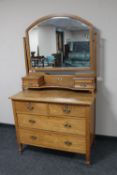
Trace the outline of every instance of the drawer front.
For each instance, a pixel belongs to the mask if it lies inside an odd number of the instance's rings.
[[[54,116],[61,115],[73,116],[78,117],[85,117],[85,107],[84,106],[70,105],[64,104],[66,105],[54,104],[49,104],[49,107],[50,115],[56,115]]]
[[[49,75],[45,75],[44,77],[46,84],[56,86],[68,86],[73,87],[74,83],[73,76],[65,76],[61,75],[63,76],[57,75],[51,75],[53,76]]]
[[[34,88],[39,87],[39,83],[37,82],[33,82],[29,80],[25,81],[27,80],[23,81],[23,87],[33,88],[36,87]]]
[[[18,116],[18,123],[19,127],[21,127],[36,129],[42,129],[44,130],[55,131],[69,133],[77,134],[81,135],[85,135],[85,118],[81,118],[75,119],[69,118],[69,119],[65,117],[59,117],[43,116],[36,116],[21,114],[16,115]]]
[[[94,81],[92,80],[75,80],[75,88],[80,88],[85,89],[90,88],[94,88]]]
[[[48,113],[48,108],[47,104],[43,103],[29,102],[21,102],[17,101],[16,103],[15,101],[15,108],[17,113],[27,113],[32,114],[47,115]]]
[[[76,135],[64,134],[65,135],[58,133],[54,132],[50,132],[42,131],[41,130],[37,132],[36,131],[32,131],[20,129],[19,132],[20,138],[20,142],[24,144],[28,144],[38,146],[49,148],[52,148],[62,150],[73,152],[85,153],[86,151],[86,142],[84,137],[80,137]]]

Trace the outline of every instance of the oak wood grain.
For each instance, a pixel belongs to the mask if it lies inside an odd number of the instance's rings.
[[[52,117],[54,116],[41,116],[37,115],[23,114],[17,114],[18,122],[19,127],[22,128],[39,129],[51,131],[53,131],[65,133],[70,133],[74,134],[83,135],[85,136],[86,133],[85,132],[86,125],[85,118],[76,118],[70,117],[68,118],[64,116]]]
[[[21,100],[26,101],[30,101],[52,103],[58,103],[62,104],[60,103],[66,104],[64,103],[71,104],[86,105],[90,105],[94,102],[95,96],[96,95],[91,93],[87,93],[81,92],[83,93],[77,92],[66,90],[42,90],[38,91],[37,89],[37,91],[31,90],[24,90],[26,91],[22,91],[11,97],[10,97],[12,100],[23,101]]]
[[[30,130],[20,129],[19,131],[20,135],[20,139],[21,143],[26,144],[28,144],[43,147],[55,149],[68,151],[72,152],[81,153],[86,153],[85,142],[85,137],[81,137],[77,135],[73,134],[69,134],[63,133],[62,134],[57,132],[51,132],[42,130],[34,131]]]

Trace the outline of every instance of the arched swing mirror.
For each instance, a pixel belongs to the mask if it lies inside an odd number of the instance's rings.
[[[71,71],[88,70],[94,70],[95,64],[95,60],[93,52],[93,25],[88,22],[87,21],[75,16],[67,15],[60,16],[54,15],[50,15],[52,16],[47,16],[40,19],[35,22],[30,26],[27,28],[26,33],[26,44],[27,52],[28,64],[29,70],[42,70],[66,71],[73,70]]]

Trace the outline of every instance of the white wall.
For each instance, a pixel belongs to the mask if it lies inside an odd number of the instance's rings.
[[[35,56],[36,56],[39,54],[37,53],[38,51],[40,56],[41,55],[47,56],[53,54],[51,53],[56,53],[56,28],[51,26],[38,26],[40,27],[33,28],[33,29],[29,31],[29,35],[30,47],[30,51],[35,51]],[[39,48],[39,52],[38,50]]]
[[[71,36],[72,40],[73,41],[89,41],[90,36],[89,31],[81,31],[77,32],[78,31],[70,33],[72,34],[72,38]]]
[[[39,55],[38,54],[39,43],[38,32],[38,28],[36,28],[34,29],[29,31],[29,38],[30,48],[30,52],[35,52],[35,56]]]
[[[56,34],[55,27],[49,26],[40,26],[38,30],[39,32],[39,51],[40,55],[42,55],[47,56],[53,54],[51,53],[56,53]]]
[[[21,77],[25,75],[25,71],[24,58],[22,38],[24,34],[25,29],[35,20],[45,15],[59,13],[68,13],[78,15],[88,20],[93,23],[98,30],[98,56],[97,60],[98,72],[98,85],[97,102],[97,106],[96,133],[99,134],[110,135],[117,136],[117,43],[117,21],[116,23],[117,15],[117,0],[62,0],[60,3],[60,0],[21,0],[0,0],[0,64],[0,122],[7,123],[13,123],[13,116],[11,104],[10,100],[7,98],[20,90],[21,90]]]
[[[70,41],[71,41],[72,35],[71,37],[71,32],[66,30],[64,32],[64,44],[65,44]]]

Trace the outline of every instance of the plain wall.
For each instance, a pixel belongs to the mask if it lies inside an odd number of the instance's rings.
[[[30,52],[35,52],[35,54],[33,55],[37,56],[38,54],[37,55],[38,52],[39,42],[39,38],[38,34],[39,36],[38,32],[38,28],[35,29],[30,31],[29,32],[29,38],[30,48]]]
[[[53,53],[56,53],[56,34],[55,27],[49,26],[43,26],[39,27],[39,51],[40,55],[49,56]]]
[[[97,85],[98,93],[97,91],[96,124],[96,132],[97,134],[117,136],[117,72],[117,21],[116,23],[117,15],[117,0],[9,0],[0,0],[0,122],[3,123],[14,124],[11,101],[7,98],[21,90],[21,77],[25,75],[25,70],[24,55],[22,38],[25,34],[25,30],[32,22],[41,17],[49,14],[64,13],[77,15],[89,21],[94,25],[98,32],[97,51],[98,82]]]

